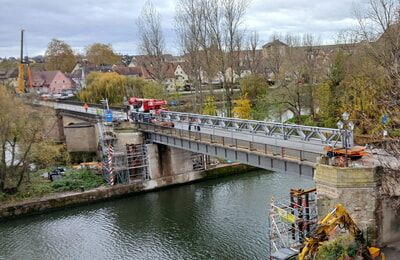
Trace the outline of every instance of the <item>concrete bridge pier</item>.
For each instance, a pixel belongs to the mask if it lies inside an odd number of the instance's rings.
[[[386,246],[392,243],[400,240],[400,218],[394,214],[394,209],[388,204],[388,200],[382,198],[380,189],[382,180],[380,178],[381,172],[381,168],[377,167],[367,167],[347,168],[328,165],[323,162],[328,158],[321,157],[319,160],[315,171],[314,180],[316,184],[317,194],[318,220],[322,220],[328,213],[334,209],[337,204],[342,204],[356,222],[361,231],[372,227],[371,234],[368,235],[370,240],[373,236],[377,244],[381,246]]]
[[[193,162],[191,156],[191,152],[184,150],[164,145],[158,144],[149,144],[147,148],[148,153],[149,165],[150,179],[164,179],[168,182],[168,181],[172,181],[172,178],[164,178],[169,177],[185,174],[193,171]],[[170,184],[172,183],[165,183]]]

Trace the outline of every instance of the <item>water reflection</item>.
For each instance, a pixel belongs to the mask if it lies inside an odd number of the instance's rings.
[[[314,187],[312,180],[292,175],[272,174],[262,170],[244,174],[143,194],[121,199],[61,210],[45,214],[8,221],[0,223],[0,235],[2,247],[0,247],[0,259],[149,259],[265,259],[268,247],[268,212],[270,196],[288,196],[290,188],[309,188]]]

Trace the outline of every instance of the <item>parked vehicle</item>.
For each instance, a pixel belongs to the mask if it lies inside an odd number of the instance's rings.
[[[158,114],[162,111],[168,111],[168,109],[164,108],[163,109],[163,105],[167,105],[167,101],[164,99],[150,99],[140,98],[130,97],[127,99],[128,103],[128,107],[129,112],[144,112],[149,113]]]

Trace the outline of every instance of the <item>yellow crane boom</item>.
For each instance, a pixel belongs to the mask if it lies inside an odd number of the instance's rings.
[[[316,227],[314,231],[310,237],[306,238],[305,244],[299,255],[299,260],[310,259],[314,259],[314,258],[319,246],[324,242],[328,240],[337,227],[339,227],[347,230],[354,236],[356,241],[360,242],[361,246],[365,244],[365,241],[361,230],[357,227],[356,223],[342,205],[338,204]],[[366,253],[367,254],[374,259],[380,255],[380,248],[369,247]],[[385,259],[383,253],[382,255],[382,259]]]

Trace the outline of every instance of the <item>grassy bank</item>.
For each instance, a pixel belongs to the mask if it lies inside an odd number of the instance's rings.
[[[71,168],[66,171],[61,173],[61,179],[51,181],[49,178],[43,177],[43,174],[52,170],[50,169],[43,170],[29,174],[22,184],[18,191],[12,194],[7,194],[0,192],[0,204],[10,202],[24,200],[58,193],[68,191],[80,191],[82,186],[86,189],[90,189],[101,186],[106,184],[103,176],[95,174],[95,171],[87,168],[76,170]]]

